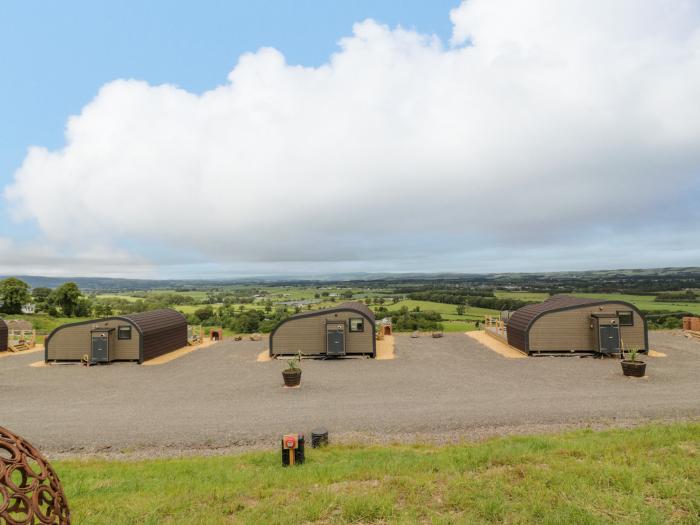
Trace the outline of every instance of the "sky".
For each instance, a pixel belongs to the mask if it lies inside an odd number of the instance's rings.
[[[321,1],[206,2],[3,2],[0,12],[0,274],[173,278],[350,272],[476,272],[543,271],[700,265],[700,3],[692,0],[583,0]]]

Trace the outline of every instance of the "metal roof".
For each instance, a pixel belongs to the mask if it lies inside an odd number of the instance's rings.
[[[375,314],[365,303],[357,301],[351,301],[342,303],[332,309],[351,309],[356,310],[361,312],[374,321],[375,319]]]
[[[187,324],[186,318],[178,311],[171,309],[161,309],[157,310],[119,316],[122,318],[129,320],[138,328],[142,335],[148,335],[172,328],[183,324]]]
[[[374,322],[375,320],[375,316],[373,311],[363,303],[358,301],[348,301],[350,302],[345,302],[329,307],[317,310],[312,310],[291,315],[291,316],[286,319],[292,319],[300,317],[305,317],[322,314],[326,312],[335,312],[348,309],[358,311],[366,316]]]

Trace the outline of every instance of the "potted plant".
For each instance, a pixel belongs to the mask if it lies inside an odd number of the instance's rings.
[[[637,356],[639,349],[633,346],[629,351],[625,352],[623,349],[623,357],[626,357],[621,362],[622,369],[625,376],[642,377],[645,375],[646,363],[637,359]]]
[[[290,387],[295,387],[300,385],[302,371],[300,367],[300,364],[302,357],[300,350],[296,356],[289,360],[288,364],[288,368],[282,371],[285,386]]]

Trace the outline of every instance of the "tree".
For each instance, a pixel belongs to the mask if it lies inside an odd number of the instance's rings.
[[[40,304],[46,304],[52,291],[50,288],[44,287],[37,287],[32,289],[32,298],[35,303]]]
[[[89,298],[83,297],[79,297],[78,301],[74,311],[74,315],[80,317],[87,317],[91,316],[92,311],[93,307],[92,302]]]
[[[466,305],[460,304],[456,306],[456,311],[457,315],[464,315],[466,309],[465,306]]]
[[[82,295],[77,284],[73,282],[66,282],[53,291],[51,295],[50,300],[61,309],[64,316],[71,317],[77,315],[78,306]]]
[[[113,315],[113,310],[110,304],[102,302],[97,302],[94,306],[93,312],[96,317],[105,317]]]
[[[210,306],[206,306],[195,310],[194,315],[203,323],[212,318],[214,314],[213,308]]]
[[[0,281],[0,300],[3,312],[12,314],[21,313],[23,305],[29,301],[29,288],[28,284],[14,277],[11,277]]]

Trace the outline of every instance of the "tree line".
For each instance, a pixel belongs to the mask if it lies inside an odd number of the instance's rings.
[[[510,298],[499,298],[494,296],[492,291],[490,296],[484,295],[473,295],[467,290],[427,290],[425,291],[413,292],[406,294],[409,299],[459,305],[469,306],[499,310],[515,310],[533,302]]]

